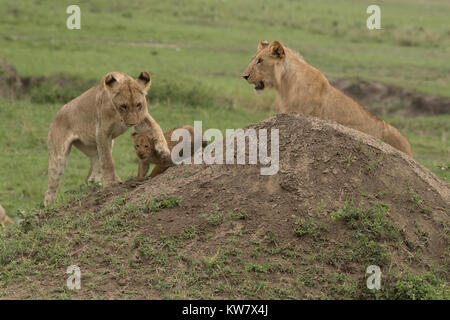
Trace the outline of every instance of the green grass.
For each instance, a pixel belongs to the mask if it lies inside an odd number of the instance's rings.
[[[386,204],[379,202],[373,203],[367,208],[353,206],[352,202],[346,201],[338,210],[331,213],[332,220],[343,220],[353,231],[353,236],[351,242],[348,246],[347,254],[349,261],[374,264],[381,266],[385,266],[389,264],[390,258],[389,242],[394,241],[401,238],[400,230],[389,221],[388,217],[390,208]]]
[[[238,77],[256,49],[257,42],[263,38],[268,40],[279,39],[302,53],[309,62],[331,76],[355,76],[417,88],[421,91],[450,96],[448,89],[450,34],[447,15],[450,5],[447,1],[395,0],[380,3],[382,14],[382,31],[369,31],[366,27],[366,8],[375,1],[343,0],[338,3],[328,0],[319,2],[312,0],[282,2],[197,0],[189,1],[155,1],[135,0],[131,4],[108,0],[78,2],[82,13],[81,30],[67,30],[64,24],[68,16],[64,11],[71,2],[59,1],[36,1],[20,2],[8,0],[1,2],[0,37],[1,53],[14,63],[23,75],[48,75],[63,73],[94,79],[114,69],[135,74],[142,69],[149,69],[155,76],[155,80],[176,78],[195,79],[204,84],[211,84],[227,92],[248,95],[249,90]]]
[[[424,117],[407,118],[393,117],[385,117],[384,119],[399,129],[404,134],[408,137],[412,146],[414,157],[417,161],[429,169],[438,176],[448,183],[450,183],[450,114],[445,115]]]

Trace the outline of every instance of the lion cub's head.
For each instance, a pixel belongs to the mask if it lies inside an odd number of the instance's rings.
[[[257,51],[250,63],[242,74],[242,77],[250,83],[254,85],[255,90],[263,90],[266,88],[274,87],[275,81],[275,69],[276,65],[282,63],[284,60],[286,55],[285,48],[279,41],[273,41],[269,44],[265,39],[259,43]]]
[[[146,72],[142,72],[136,80],[132,78],[128,75],[120,72],[111,72],[104,76],[102,80],[102,84],[108,95],[114,108],[118,113],[123,123],[129,127],[136,125],[144,119],[147,109],[146,95],[151,83],[150,73]]]
[[[133,132],[131,135],[133,142],[134,147],[137,157],[141,160],[148,160],[150,161],[154,160],[157,156],[156,152],[154,147],[155,143],[151,134],[147,133],[141,133]]]

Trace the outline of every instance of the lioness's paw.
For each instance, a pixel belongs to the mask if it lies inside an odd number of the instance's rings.
[[[104,186],[107,187],[105,186],[110,186],[116,184],[121,184],[122,182],[120,178],[117,177],[113,179],[106,179],[104,182]]]
[[[164,160],[166,162],[172,162],[170,152],[168,148],[165,144],[161,143],[155,145],[155,150],[160,158]]]

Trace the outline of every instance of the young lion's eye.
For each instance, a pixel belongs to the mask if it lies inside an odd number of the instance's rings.
[[[120,108],[122,111],[126,111],[127,109],[127,105],[124,104],[120,106]]]
[[[135,148],[139,148],[139,145],[136,145]]]
[[[146,145],[145,148],[148,148],[150,146]]]
[[[141,110],[142,109],[142,105],[143,104],[139,103],[137,105],[138,110]]]
[[[259,59],[258,57],[257,64],[261,64],[263,61],[260,57]]]

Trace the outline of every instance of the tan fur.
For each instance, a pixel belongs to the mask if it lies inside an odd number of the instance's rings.
[[[257,52],[242,75],[249,83],[255,85],[255,90],[262,90],[266,88],[275,88],[278,94],[276,105],[279,113],[295,112],[328,120],[333,120],[343,125],[366,133],[380,139],[412,157],[412,151],[408,140],[395,128],[371,113],[361,105],[340,91],[329,84],[325,76],[318,70],[309,65],[299,54],[284,46],[278,41],[268,42],[263,40],[259,43]]]
[[[166,160],[161,158],[155,150],[155,141],[151,133],[143,134],[139,134],[135,132],[131,134],[136,154],[139,160],[138,175],[138,180],[144,180],[151,163],[156,164],[149,177],[154,177],[163,172],[169,167],[173,165],[172,161],[168,162]],[[165,132],[164,135],[168,144],[170,151],[180,142],[182,138],[178,140],[174,141],[171,140],[172,132],[177,129],[186,129],[191,135],[191,157],[195,153],[194,144],[194,134],[195,128],[191,126],[181,126]],[[208,144],[203,139],[200,145],[204,147]],[[201,133],[197,133],[197,137],[201,137]],[[179,155],[184,158],[187,156]]]
[[[93,87],[65,105],[58,111],[50,127],[48,138],[49,165],[48,172],[48,189],[45,196],[44,204],[47,205],[55,199],[58,186],[66,164],[67,158],[73,145],[90,158],[91,167],[85,183],[100,182],[103,176],[104,185],[109,185],[121,182],[115,171],[112,155],[113,140],[134,125],[138,132],[151,132],[155,139],[155,150],[163,158],[171,158],[162,130],[149,113],[145,96],[151,84],[150,75],[146,72],[142,72],[136,81],[127,74],[116,72],[112,72],[105,75],[97,86]]]
[[[6,212],[4,208],[0,205],[0,225],[3,227],[5,227],[6,224],[12,224],[14,223],[11,218],[6,215]]]

